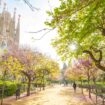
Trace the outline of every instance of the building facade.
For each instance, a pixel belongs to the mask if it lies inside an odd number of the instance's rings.
[[[19,42],[20,30],[20,16],[19,14],[17,22],[16,20],[16,9],[14,9],[14,11],[13,15],[9,14],[11,13],[7,11],[6,8],[6,4],[5,4],[3,9],[1,13],[0,14],[0,47],[1,49],[8,48],[10,48],[8,47],[12,44],[10,43],[14,43],[18,46],[19,46]]]

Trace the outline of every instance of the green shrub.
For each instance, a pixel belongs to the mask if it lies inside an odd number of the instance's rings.
[[[5,93],[3,93],[7,96],[10,96],[14,94],[15,94],[16,88],[17,88],[17,84],[13,82],[6,81],[5,89]]]
[[[8,81],[2,82],[4,81],[0,81],[0,89],[2,89],[3,84],[5,86],[4,89],[4,96],[10,96],[14,95],[17,87],[17,83]]]

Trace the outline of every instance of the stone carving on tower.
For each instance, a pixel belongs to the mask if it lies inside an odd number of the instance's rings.
[[[19,42],[20,30],[20,16],[19,14],[18,21],[19,22],[16,22],[16,8],[14,9],[14,13],[12,17],[11,15],[6,9],[6,4],[4,4],[4,6],[3,10],[0,14],[0,48],[5,49],[3,48],[8,48],[11,44],[11,42],[15,42],[17,46],[19,46]],[[15,24],[17,23],[17,25]]]

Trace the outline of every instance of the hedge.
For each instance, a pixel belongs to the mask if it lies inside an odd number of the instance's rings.
[[[14,95],[17,88],[17,83],[16,82],[6,81],[5,82],[1,81],[0,82],[0,92],[1,94],[2,92],[2,87],[4,84],[4,96],[10,96]],[[1,97],[1,95],[0,93],[0,97]]]

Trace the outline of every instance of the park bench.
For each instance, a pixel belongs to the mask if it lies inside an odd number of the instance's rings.
[[[100,97],[102,100],[102,105],[105,105],[105,88],[99,87],[94,86],[96,85],[91,85],[90,87],[87,85],[83,85],[82,87],[79,83],[78,87],[80,88],[84,88],[88,90],[90,88],[91,88],[91,92],[95,94],[96,96],[96,104],[97,102],[97,97]]]
[[[97,97],[100,97],[102,100],[102,105],[105,105],[105,88],[99,88],[95,87],[94,90],[95,95],[96,93],[96,104],[97,102]]]

